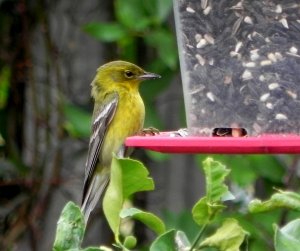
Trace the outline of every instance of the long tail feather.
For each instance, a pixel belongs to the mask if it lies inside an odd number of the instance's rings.
[[[109,180],[109,173],[102,174],[96,173],[92,179],[92,182],[91,182],[85,197],[82,204],[81,209],[85,219],[86,224],[87,223],[89,218],[90,214],[100,200],[100,198],[103,193],[104,192]]]

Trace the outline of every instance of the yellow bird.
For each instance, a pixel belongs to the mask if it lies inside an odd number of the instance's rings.
[[[92,119],[92,133],[90,139],[88,154],[85,169],[85,175],[81,209],[87,222],[90,214],[100,200],[101,196],[105,190],[110,178],[110,169],[113,153],[120,157],[126,156],[126,149],[123,143],[127,137],[138,134],[143,128],[145,113],[145,109],[143,101],[139,93],[139,85],[144,80],[160,78],[157,74],[144,71],[143,69],[134,64],[124,61],[112,61],[98,68],[97,73],[91,85],[92,89],[91,94],[94,100],[94,109]]]

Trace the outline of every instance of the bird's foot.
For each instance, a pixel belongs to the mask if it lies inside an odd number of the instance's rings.
[[[150,128],[146,128],[142,129],[138,135],[141,136],[148,136],[146,135],[151,136],[158,135],[160,133],[159,130],[153,127],[148,127]]]

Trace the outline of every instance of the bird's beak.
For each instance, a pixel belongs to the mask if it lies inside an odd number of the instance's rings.
[[[145,72],[137,78],[141,79],[139,80],[148,80],[161,78],[161,76],[157,74],[148,72]]]

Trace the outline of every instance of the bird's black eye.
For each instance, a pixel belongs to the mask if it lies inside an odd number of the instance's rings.
[[[131,78],[135,75],[134,74],[132,71],[128,70],[126,70],[125,73],[125,77],[130,78]]]

